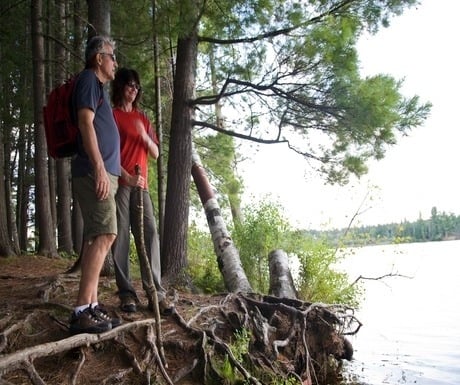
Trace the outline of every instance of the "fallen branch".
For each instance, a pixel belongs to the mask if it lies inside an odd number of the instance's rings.
[[[121,333],[143,327],[147,327],[155,322],[154,318],[145,320],[139,321],[124,324],[110,331],[100,334],[79,334],[68,338],[39,345],[28,348],[9,354],[0,357],[0,375],[1,375],[20,368],[25,363],[33,362],[36,358],[48,356],[84,346],[90,346],[105,341],[113,339]]]
[[[30,313],[23,321],[20,321],[14,324],[5,330],[1,333],[0,334],[0,353],[4,350],[7,345],[8,341],[8,335],[9,335],[16,331],[24,328],[28,325],[30,324],[30,320],[34,317],[34,313]]]
[[[414,278],[412,277],[397,273],[388,273],[377,277],[367,277],[360,275],[352,282],[350,286],[354,286],[356,284],[361,280],[372,280],[377,281],[385,279],[383,278],[394,277],[400,277],[410,279]]]

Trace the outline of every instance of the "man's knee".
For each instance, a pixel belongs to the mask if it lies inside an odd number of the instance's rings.
[[[110,248],[116,238],[116,234],[110,233],[108,234],[101,234],[97,235],[89,241],[88,240],[88,245],[90,245],[94,243],[105,246],[106,248]]]
[[[108,243],[109,247],[111,247],[117,236],[115,235],[117,234],[104,234],[104,235],[106,238],[106,242]]]

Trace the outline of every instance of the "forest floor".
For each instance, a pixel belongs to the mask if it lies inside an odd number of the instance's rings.
[[[120,310],[114,277],[101,277],[99,288],[99,300],[111,315],[123,319],[123,324],[109,332],[98,335],[85,334],[70,336],[67,329],[68,321],[78,290],[79,274],[64,274],[74,263],[68,259],[53,259],[36,256],[22,256],[0,260],[0,385],[19,384],[175,384],[180,385],[227,384],[282,384],[277,379],[292,376],[300,384],[327,384],[340,382],[340,370],[341,358],[351,358],[351,347],[337,330],[338,318],[327,309],[295,300],[286,302],[264,296],[245,296],[238,294],[200,295],[181,292],[171,293],[170,300],[176,305],[173,315],[161,317],[161,322],[157,324],[153,313],[147,309],[147,300],[138,282],[136,283],[141,302],[136,313],[125,313]],[[238,333],[244,329],[251,330],[246,336]]]

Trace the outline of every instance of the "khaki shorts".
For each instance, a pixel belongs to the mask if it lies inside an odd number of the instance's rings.
[[[117,228],[116,207],[115,196],[118,186],[118,177],[110,174],[109,175],[111,186],[108,198],[104,200],[100,200],[96,198],[94,177],[91,174],[83,177],[73,177],[73,190],[81,210],[84,225],[83,232],[83,239],[86,241],[94,239],[96,236],[104,234],[117,234]]]

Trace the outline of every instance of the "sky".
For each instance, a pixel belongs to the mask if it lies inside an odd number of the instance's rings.
[[[272,200],[280,203],[284,209],[284,214],[295,228],[319,229],[346,228],[352,219],[355,226],[382,224],[430,218],[432,207],[436,207],[438,211],[460,215],[460,140],[459,123],[460,61],[459,57],[460,21],[460,0],[422,0],[421,5],[407,10],[400,16],[393,18],[389,27],[372,36],[364,36],[357,45],[362,76],[384,73],[404,80],[401,92],[407,96],[418,95],[422,102],[430,101],[433,105],[430,115],[423,125],[412,130],[407,137],[402,137],[396,145],[388,148],[384,160],[369,163],[369,173],[358,181],[355,177],[346,187],[324,185],[323,181],[312,172],[303,158],[289,150],[283,144],[259,146],[259,151],[241,166],[245,187],[243,205],[267,196]]]

